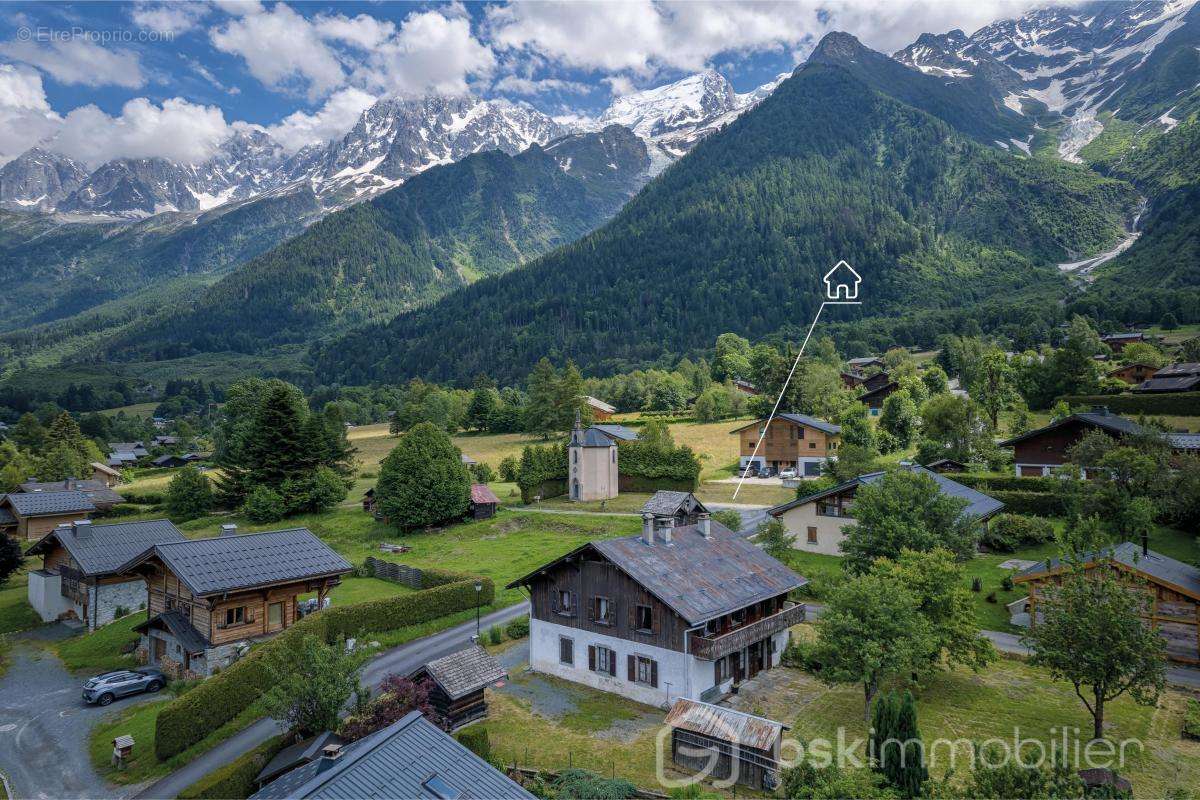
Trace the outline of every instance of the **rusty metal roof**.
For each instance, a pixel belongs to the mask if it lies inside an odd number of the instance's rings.
[[[724,741],[769,752],[773,751],[775,743],[788,726],[782,723],[725,707],[683,698],[675,700],[665,720],[666,725],[673,728],[688,731]]]
[[[477,504],[499,504],[499,499],[486,484],[472,484],[471,489],[471,502]]]

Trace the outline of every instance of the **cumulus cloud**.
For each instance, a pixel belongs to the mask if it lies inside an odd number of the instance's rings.
[[[132,51],[107,49],[87,39],[78,38],[52,41],[48,43],[29,41],[13,41],[0,44],[0,53],[12,60],[34,66],[48,74],[61,83],[93,86],[113,85],[128,88],[139,88],[145,84],[138,57]]]
[[[530,96],[553,92],[587,93],[593,88],[581,82],[552,78],[533,79],[514,75],[507,75],[496,81],[493,85],[493,90],[498,92]]]
[[[209,8],[205,3],[191,2],[177,2],[175,3],[139,3],[132,10],[130,16],[134,23],[146,29],[160,33],[178,35],[194,29],[199,26],[200,22],[209,12]]]
[[[495,66],[496,60],[493,52],[472,34],[469,19],[459,15],[447,16],[439,11],[414,12],[405,18],[396,34],[373,50],[355,76],[366,88],[385,94],[407,95],[428,93],[459,94],[467,92],[471,77],[489,77]]]
[[[265,85],[282,89],[305,87],[309,98],[321,97],[342,84],[345,77],[344,70],[335,53],[325,43],[313,23],[284,4],[278,2],[271,10],[248,14],[230,21],[210,33],[210,41],[218,50],[242,57],[251,75]]]
[[[164,101],[160,107],[145,98],[136,98],[127,102],[118,116],[111,116],[91,104],[74,109],[64,117],[53,141],[53,149],[84,162],[94,167],[113,158],[130,157],[160,157],[184,163],[198,163],[211,156],[217,146],[233,132],[218,107],[198,105],[178,97]]]
[[[58,127],[60,119],[52,110],[46,98],[41,78],[36,72],[11,65],[0,65],[0,163],[6,163],[51,135]]]
[[[352,18],[341,15],[318,15],[313,22],[316,31],[323,39],[339,41],[366,50],[377,46],[392,36],[395,31],[395,25],[390,21],[381,21],[364,13]]]
[[[308,144],[321,142],[344,135],[352,128],[363,111],[373,105],[376,99],[373,95],[354,88],[346,88],[333,93],[317,112],[311,114],[301,111],[293,112],[278,123],[267,127],[267,132],[288,151],[293,152]]]

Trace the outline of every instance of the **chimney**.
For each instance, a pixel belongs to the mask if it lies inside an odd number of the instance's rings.
[[[331,743],[326,745],[322,748],[318,766],[318,773],[325,771],[334,765],[338,759],[342,756],[343,748],[341,744]]]
[[[229,536],[237,534],[237,524],[225,523],[220,526],[220,536]]]
[[[711,539],[711,517],[709,513],[705,512],[702,512],[697,515],[698,522],[697,520],[698,529],[703,538],[707,539]]]
[[[1148,546],[1148,534],[1144,533],[1141,535],[1142,553],[1143,557],[1147,557],[1149,555]]]
[[[65,481],[65,489],[69,491],[75,489],[75,480],[76,480],[74,476],[68,476]]]
[[[659,530],[661,534],[663,542],[666,546],[673,546],[673,541],[674,517],[664,517],[659,519]]]
[[[643,527],[642,538],[645,545],[650,546],[654,546],[654,518],[652,514],[648,513],[643,513]]]
[[[90,520],[85,519],[83,520],[77,520],[72,523],[72,526],[74,534],[77,539],[85,539],[90,537],[92,531],[91,526],[92,524]]]

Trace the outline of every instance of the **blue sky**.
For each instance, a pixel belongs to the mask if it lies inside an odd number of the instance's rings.
[[[240,124],[262,125],[289,149],[344,133],[371,102],[380,97],[463,92],[524,102],[554,116],[593,115],[603,110],[615,95],[662,84],[708,67],[720,71],[744,92],[795,66],[828,30],[849,30],[874,48],[889,51],[907,44],[921,32],[975,27],[1022,10],[1020,2],[881,0],[746,2],[623,0],[610,2],[288,3],[222,0],[213,2],[29,3],[0,6],[0,162],[39,142],[93,165],[116,156],[160,155],[181,160],[199,160]]]

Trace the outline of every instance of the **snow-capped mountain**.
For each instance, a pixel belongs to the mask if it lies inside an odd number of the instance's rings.
[[[36,211],[48,211],[79,187],[88,177],[86,166],[66,157],[35,146],[0,168],[0,207],[13,210]]]
[[[1032,115],[1051,113],[1066,119],[1058,150],[1065,159],[1078,160],[1077,152],[1104,128],[1097,116],[1100,111],[1121,112],[1126,87],[1147,82],[1144,67],[1150,69],[1154,52],[1178,46],[1187,50],[1186,68],[1195,71],[1195,35],[1200,26],[1200,9],[1195,0],[1143,0],[1139,2],[1096,2],[1074,7],[1038,9],[1019,18],[996,21],[968,36],[957,30],[941,36],[927,34],[894,55],[896,59],[927,74],[939,75],[951,81],[981,81],[1013,110]],[[1141,110],[1152,108],[1159,114],[1166,96],[1148,102],[1144,92],[1136,99]],[[1137,118],[1142,115],[1125,106],[1128,117]],[[1169,67],[1177,74],[1181,64]],[[1198,80],[1192,79],[1187,88],[1193,88]]]
[[[768,95],[788,73],[779,76],[773,81],[745,94],[736,93],[731,83],[719,73],[711,70],[689,76],[670,84],[620,96],[598,117],[582,127],[596,130],[615,124],[628,127],[672,158],[681,156],[701,139],[724,126]]]

